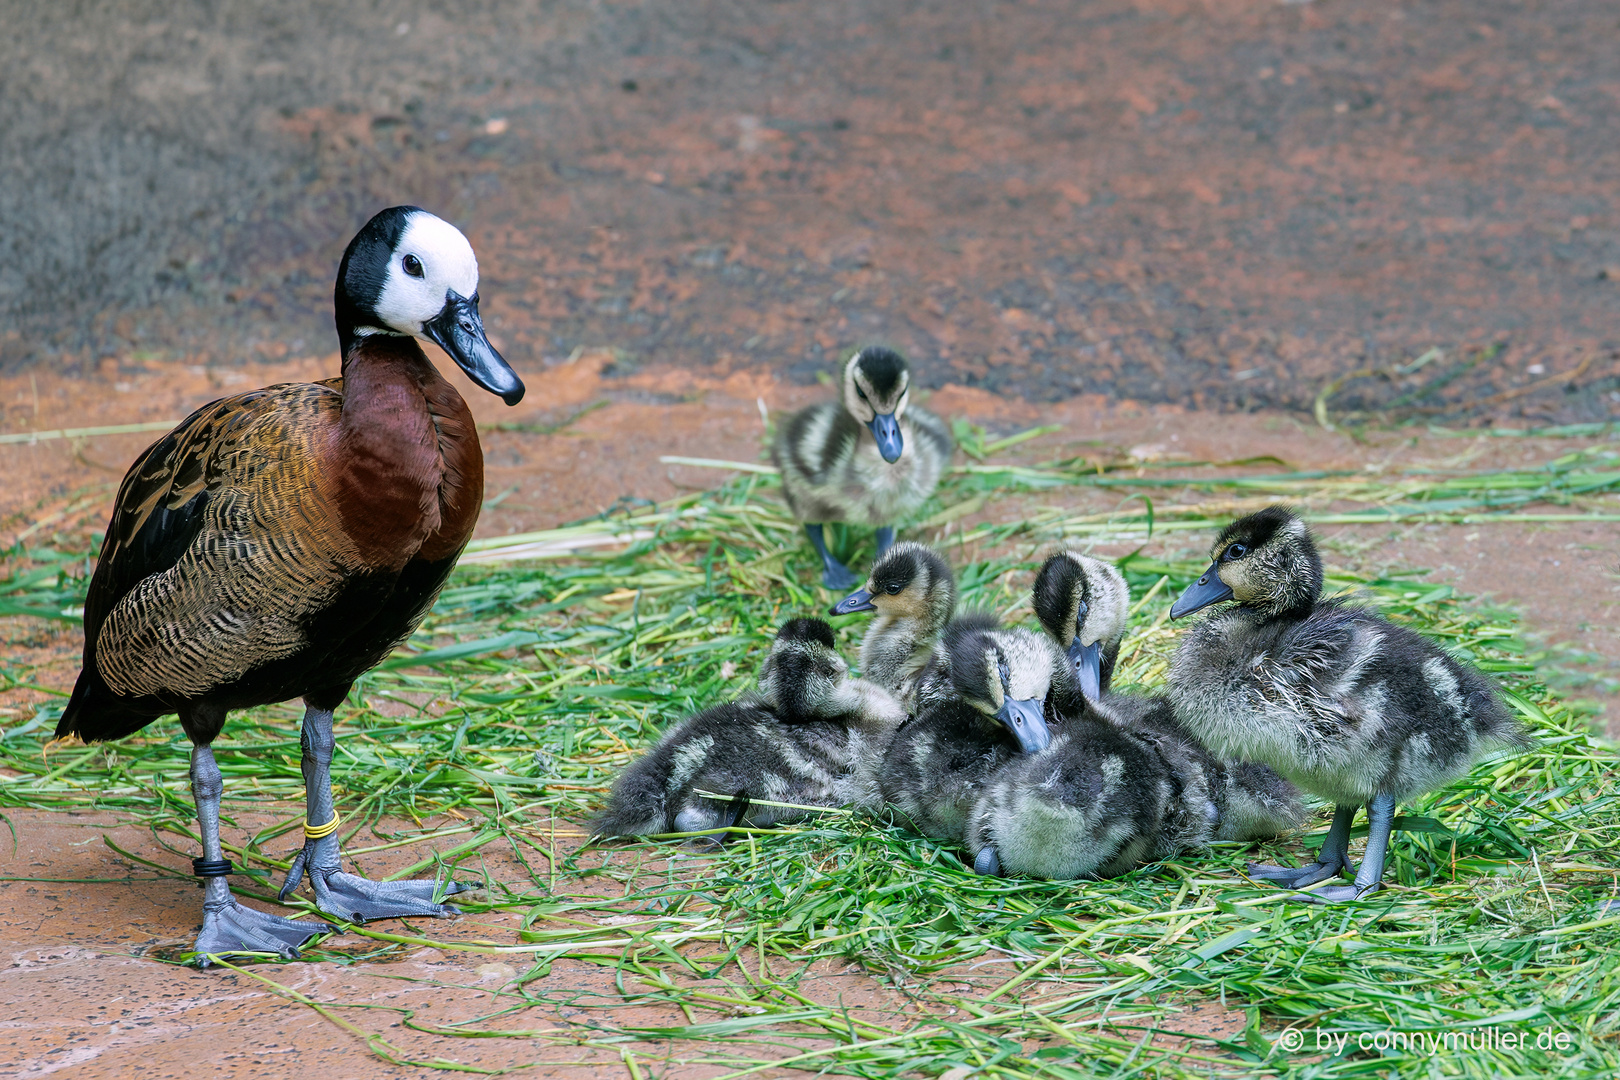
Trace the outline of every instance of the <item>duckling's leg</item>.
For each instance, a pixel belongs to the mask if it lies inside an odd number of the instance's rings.
[[[1352,805],[1338,805],[1329,831],[1316,862],[1303,868],[1292,868],[1252,863],[1248,871],[1251,877],[1271,881],[1285,888],[1297,889],[1320,882],[1352,869],[1347,858],[1350,829],[1357,807]]]
[[[322,911],[356,923],[378,918],[410,916],[446,916],[460,912],[455,906],[433,902],[440,885],[432,880],[374,882],[354,874],[341,873],[339,839],[335,830],[307,840],[295,858],[279,895],[285,900],[300,883],[306,869],[316,896],[316,906]],[[306,830],[333,823],[336,815],[331,792],[330,766],[335,745],[332,710],[318,708],[308,702],[301,735],[302,770],[306,783]],[[449,880],[442,887],[445,896],[472,888]]]
[[[813,546],[823,563],[824,569],[821,580],[824,586],[835,592],[847,591],[859,583],[859,579],[846,567],[831,555],[826,546],[823,535],[823,526],[819,524],[806,524],[804,528]]]
[[[203,846],[203,859],[194,861],[194,868],[203,879],[205,892],[203,924],[195,945],[199,966],[209,967],[215,957],[245,954],[273,954],[287,960],[299,957],[299,947],[317,935],[331,932],[334,928],[322,922],[303,922],[267,914],[240,905],[231,895],[225,876],[232,869],[223,855],[219,832],[219,815],[223,784],[221,773],[209,746],[195,746],[192,754],[191,779]]]
[[[894,543],[895,529],[891,526],[882,526],[875,529],[876,558],[881,558]]]
[[[987,845],[981,849],[974,861],[974,872],[982,876],[1002,876],[1002,872],[997,851],[993,845]]]
[[[1307,899],[1321,903],[1332,903],[1358,899],[1379,890],[1394,818],[1395,804],[1393,797],[1380,793],[1368,805],[1369,833],[1364,857],[1351,885],[1335,885],[1305,894]]]

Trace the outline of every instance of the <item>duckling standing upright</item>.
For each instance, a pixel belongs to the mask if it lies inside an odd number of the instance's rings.
[[[437,343],[480,387],[516,405],[524,385],[486,339],[478,311],[478,270],[472,247],[455,227],[416,207],[396,207],[377,214],[351,241],[340,264],[334,298],[343,377],[322,382],[282,384],[216,401],[196,411],[137,459],[122,483],[86,599],[84,665],[55,733],[95,741],[122,738],[173,712],[194,745],[191,773],[204,853],[193,869],[205,882],[204,919],[195,949],[205,965],[211,955],[266,951],[288,957],[327,924],[278,918],[239,905],[229,892],[218,828],[223,779],[210,748],[230,710],[302,697],[307,707],[301,737],[307,794],[306,841],[281,892],[284,899],[308,870],[320,909],[348,920],[449,913],[431,881],[375,882],[342,872],[330,776],[334,711],[357,678],[406,640],[427,613],[473,529],[482,500],[483,464],[474,419],[458,392],[441,377],[415,340],[419,335]]]
[[[877,560],[864,586],[835,605],[830,614],[838,616],[867,611],[877,612],[862,640],[859,659],[862,677],[887,689],[909,712],[916,709],[916,683],[932,657],[941,633],[954,615],[956,599],[955,578],[948,564],[935,550],[917,542],[898,542]]]
[[[827,550],[822,524],[840,521],[877,527],[877,553],[880,557],[894,541],[894,523],[916,510],[935,489],[954,445],[945,423],[921,408],[909,405],[910,377],[906,360],[893,350],[869,346],[853,355],[844,367],[842,402],[825,402],[796,413],[783,425],[772,452],[790,509],[802,524],[824,567],[822,583],[834,592],[850,589],[860,580]]]
[[[1455,659],[1426,638],[1368,611],[1321,598],[1322,564],[1306,524],[1289,509],[1275,505],[1228,525],[1211,548],[1212,564],[1171,609],[1178,619],[1226,599],[1237,603],[1190,627],[1174,657],[1168,693],[1183,724],[1218,754],[1266,763],[1295,784],[1336,804],[1333,821],[1317,862],[1300,869],[1256,865],[1250,873],[1291,888],[1302,888],[1350,871],[1347,842],[1357,806],[1367,805],[1369,832],[1365,855],[1351,885],[1318,889],[1311,898],[1326,902],[1354,899],[1379,888],[1397,802],[1451,783],[1492,749],[1527,750],[1533,743],[1482,673]]]
[[[855,765],[881,748],[906,714],[885,690],[863,680],[849,678],[847,666],[835,650],[832,629],[822,620],[799,618],[783,625],[760,674],[758,692],[688,717],[669,731],[652,750],[628,766],[613,786],[608,805],[593,824],[599,834],[619,836],[702,831],[745,823],[758,826],[800,817],[804,811],[763,805],[754,800],[814,806],[835,806],[855,799],[848,789]],[[697,794],[700,788],[735,798],[731,806]]]

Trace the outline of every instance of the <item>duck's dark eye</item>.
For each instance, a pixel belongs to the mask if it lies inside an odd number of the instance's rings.
[[[858,384],[855,387],[857,395],[861,401],[870,404],[868,397]]]
[[[898,582],[892,582],[885,586],[886,592],[890,595],[897,595],[902,589],[902,584]]]
[[[419,259],[413,254],[408,254],[403,257],[402,264],[404,269],[407,274],[413,277],[422,278],[424,275],[423,267]]]
[[[1233,561],[1242,558],[1250,552],[1246,545],[1239,543],[1234,543],[1227,548],[1223,555],[1223,561]]]

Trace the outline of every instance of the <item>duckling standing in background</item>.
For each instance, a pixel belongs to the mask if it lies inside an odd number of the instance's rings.
[[[703,831],[744,823],[755,827],[802,817],[805,811],[761,805],[753,799],[810,806],[836,806],[853,800],[848,788],[854,764],[879,752],[906,714],[885,690],[864,680],[848,678],[848,667],[836,651],[831,627],[823,620],[799,618],[788,621],[779,632],[761,672],[757,692],[691,716],[669,731],[652,750],[626,768],[613,786],[607,807],[593,822],[597,834],[620,836]],[[699,789],[735,797],[730,805],[695,794]]]
[[[824,567],[822,585],[837,592],[851,589],[860,580],[827,550],[822,524],[842,521],[876,527],[877,556],[881,557],[894,541],[894,524],[916,510],[933,493],[954,445],[945,423],[920,407],[909,407],[910,378],[906,360],[890,349],[868,346],[851,357],[844,368],[842,401],[817,404],[795,414],[783,425],[772,451],[790,510],[802,524]]]
[[[1453,658],[1428,639],[1366,610],[1321,598],[1322,564],[1310,531],[1292,510],[1275,505],[1228,525],[1211,548],[1212,566],[1175,602],[1170,615],[1179,618],[1228,599],[1237,603],[1189,628],[1175,656],[1169,678],[1169,695],[1181,722],[1217,754],[1268,763],[1291,782],[1336,804],[1333,821],[1317,862],[1301,869],[1255,865],[1249,873],[1289,888],[1303,888],[1352,870],[1348,860],[1349,833],[1357,806],[1367,805],[1369,826],[1366,853],[1351,885],[1318,889],[1309,898],[1327,903],[1359,898],[1380,887],[1396,803],[1453,782],[1492,749],[1526,750],[1534,744],[1481,672]]]
[[[1048,558],[1039,571],[1031,594],[1034,613],[1053,641],[1067,650],[1083,693],[1102,715],[1147,744],[1161,758],[1178,788],[1177,797],[1167,805],[1160,833],[1159,858],[1177,850],[1204,846],[1211,841],[1247,841],[1274,837],[1299,826],[1306,817],[1298,790],[1266,765],[1217,758],[1178,721],[1170,701],[1162,695],[1130,695],[1110,693],[1111,681],[1126,626],[1130,599],[1129,586],[1114,564],[1066,548]]]
[[[867,611],[878,613],[866,629],[859,656],[861,677],[888,690],[908,711],[914,711],[917,679],[934,654],[939,638],[955,611],[956,597],[955,580],[949,564],[930,547],[913,541],[895,544],[877,560],[864,586],[832,607],[831,615],[838,616]]]

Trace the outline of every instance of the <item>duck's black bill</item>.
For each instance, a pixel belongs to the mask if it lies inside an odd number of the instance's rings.
[[[1043,701],[1037,699],[1021,700],[1006,698],[1002,707],[994,716],[1014,734],[1023,753],[1035,753],[1045,749],[1051,740],[1051,733],[1045,721]]]
[[[1229,599],[1233,596],[1233,591],[1217,574],[1217,564],[1212,564],[1203,575],[1183,593],[1173,606],[1169,614],[1173,618],[1180,618],[1200,610],[1212,604]]]
[[[1084,646],[1077,637],[1072,640],[1067,652],[1068,657],[1074,668],[1083,695],[1091,702],[1099,702],[1101,695],[1101,664],[1102,644],[1101,640]]]
[[[880,454],[886,462],[893,463],[899,460],[903,451],[903,439],[896,415],[892,414],[876,414],[868,426],[874,435]]]
[[[861,589],[851,594],[833,606],[830,613],[835,616],[844,615],[865,611],[876,610],[872,600],[872,594],[865,589]]]
[[[464,298],[453,292],[448,293],[445,306],[439,315],[423,325],[423,333],[442,348],[473,381],[483,389],[500,397],[509,407],[518,404],[525,394],[524,384],[488,340],[478,310],[478,297]]]

